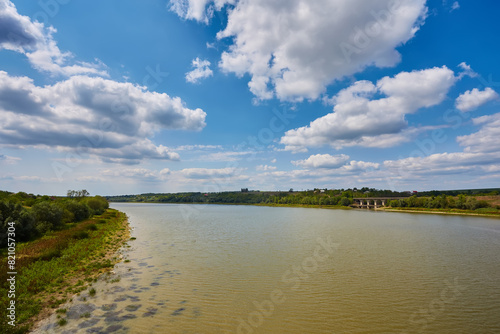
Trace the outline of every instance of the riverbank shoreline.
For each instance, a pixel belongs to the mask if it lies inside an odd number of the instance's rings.
[[[6,333],[24,333],[33,331],[40,326],[41,322],[57,312],[59,306],[67,302],[85,290],[91,289],[92,283],[104,274],[112,269],[121,259],[117,252],[130,238],[130,230],[126,214],[113,209],[108,209],[105,213],[74,225],[64,230],[55,232],[48,236],[30,242],[18,244],[17,254],[18,262],[22,263],[20,259],[28,260],[24,266],[18,268],[17,281],[16,308],[16,326],[3,326],[1,332]],[[52,245],[47,241],[52,240]]]
[[[379,208],[374,211],[395,212],[405,213],[422,214],[429,214],[446,215],[461,216],[482,217],[486,217],[500,219],[500,213],[488,213],[468,212],[464,212],[444,211],[440,210],[434,211],[436,209],[414,208]]]

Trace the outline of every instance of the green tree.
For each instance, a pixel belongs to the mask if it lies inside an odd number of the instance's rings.
[[[455,203],[455,207],[459,209],[466,209],[466,201],[467,199],[465,195],[461,194],[459,195],[458,195],[456,200]]]
[[[395,208],[399,207],[400,205],[400,201],[398,200],[393,200],[389,201],[389,206]]]
[[[90,209],[85,203],[82,203],[75,200],[70,200],[64,203],[64,208],[73,214],[74,220],[76,222],[82,221],[90,217],[91,214]]]
[[[85,204],[91,209],[91,213],[94,214],[99,215],[103,213],[108,209],[109,205],[109,204],[106,199],[100,196],[93,196],[95,197],[91,197],[85,198],[82,202]]]
[[[478,208],[478,204],[476,199],[473,197],[469,197],[471,196],[467,197],[465,204],[466,209],[470,210],[474,210]]]
[[[440,208],[448,208],[449,206],[447,196],[445,194],[441,194],[443,195],[439,196],[439,202]]]
[[[45,233],[49,230],[59,229],[62,225],[64,212],[60,206],[55,203],[44,201],[46,202],[41,202],[34,205],[31,210],[36,220],[36,226],[37,230],[41,233]]]
[[[414,195],[406,199],[408,207],[418,207],[418,199],[416,195]]]
[[[455,197],[451,196],[447,196],[448,207],[451,208],[456,208],[456,202]]]
[[[26,241],[35,236],[36,232],[34,227],[35,223],[35,220],[32,214],[19,203],[15,203],[11,201],[0,201],[0,247],[5,247],[7,243],[8,230],[9,226],[8,223],[14,223],[16,237],[16,241]]]
[[[350,199],[346,197],[342,197],[340,201],[340,205],[345,206],[349,206],[351,204],[351,200]]]

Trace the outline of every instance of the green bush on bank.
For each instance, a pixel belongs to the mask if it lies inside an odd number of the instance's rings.
[[[92,214],[95,215],[100,215],[104,213],[109,207],[109,203],[108,202],[104,197],[99,196],[95,196],[93,197],[89,197],[82,200],[82,203],[86,204],[90,209]]]
[[[70,212],[73,216],[73,220],[77,222],[82,221],[89,218],[92,215],[90,207],[84,203],[76,201],[77,200],[69,200],[64,203],[64,209]]]
[[[478,200],[474,197],[461,194],[457,196],[448,196],[444,195],[429,197],[418,197],[414,195],[404,199],[393,200],[389,202],[389,205],[394,208],[416,208],[439,209],[453,209],[477,211],[478,210],[491,208],[487,201],[482,200]],[[487,210],[485,211],[491,212],[491,210]]]
[[[28,241],[34,238],[42,236],[51,231],[59,230],[64,228],[66,224],[76,223],[87,219],[95,215],[101,215],[109,208],[109,204],[106,199],[100,196],[72,198],[62,197],[59,198],[29,194],[22,192],[14,194],[2,191],[0,194],[0,248],[6,247],[7,243],[8,223],[15,222],[15,230],[16,242]]]
[[[34,215],[26,209],[19,203],[8,200],[0,200],[0,247],[6,247],[7,239],[8,222],[15,222],[15,230],[16,240],[23,241],[28,240],[37,234],[36,229],[36,221]]]

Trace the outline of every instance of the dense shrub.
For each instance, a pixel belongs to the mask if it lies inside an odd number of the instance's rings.
[[[481,200],[477,202],[477,209],[482,208],[487,208],[491,206],[488,204],[489,203],[483,200]]]
[[[397,208],[395,207],[400,207],[400,201],[398,200],[390,200],[392,201],[388,201],[390,202],[388,203],[390,207]]]
[[[46,201],[35,204],[32,208],[33,215],[34,215],[36,220],[37,226],[36,228],[41,232],[45,232],[49,230],[54,230],[58,229],[62,227],[64,211],[61,206],[51,202]]]
[[[345,206],[349,206],[351,204],[351,200],[350,199],[346,197],[342,197],[340,201],[340,205]]]
[[[109,207],[109,204],[105,198],[99,196],[95,196],[95,197],[86,198],[82,200],[82,203],[86,204],[90,209],[93,215],[100,215],[104,213]]]
[[[0,201],[0,247],[5,247],[7,243],[8,223],[14,222],[16,241],[27,241],[36,234],[35,225],[35,219],[33,215],[19,203],[15,203],[10,201]]]
[[[51,259],[60,257],[62,255],[62,251],[59,249],[52,249],[41,254],[39,258],[40,259],[44,261],[50,261]]]
[[[17,242],[27,241],[35,237],[45,234],[50,231],[61,229],[65,223],[79,222],[89,218],[95,214],[99,215],[105,212],[109,206],[108,201],[104,198],[99,196],[80,199],[57,198],[53,197],[28,194],[22,192],[15,194],[0,191],[0,248],[5,247],[7,243],[9,223],[14,222],[16,238]],[[88,238],[88,232],[82,232],[82,233],[73,237],[77,238]],[[90,225],[88,229],[90,231],[97,229],[96,225]],[[48,259],[53,255],[49,254]]]
[[[73,234],[73,238],[78,239],[84,239],[89,238],[89,234],[87,232],[83,231],[78,231]]]
[[[490,204],[484,200],[478,201],[475,197],[462,195],[456,197],[443,195],[432,197],[422,197],[412,196],[406,199],[392,200],[388,202],[391,207],[416,207],[438,209],[451,209],[474,210],[488,208],[490,208]]]
[[[95,224],[91,224],[87,226],[87,229],[91,231],[95,231],[98,230],[97,225]]]
[[[89,207],[89,206],[84,203],[79,202],[75,200],[70,200],[64,203],[64,208],[73,214],[73,221],[76,222],[82,221],[89,218],[91,215],[91,211]]]

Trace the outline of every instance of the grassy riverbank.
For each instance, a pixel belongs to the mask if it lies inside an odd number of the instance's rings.
[[[376,210],[379,210],[389,212],[400,212],[415,213],[438,214],[456,215],[475,216],[480,216],[489,217],[500,218],[500,210],[493,208],[484,208],[473,210],[448,209],[415,208],[394,208],[389,207],[385,208],[380,208]]]
[[[74,295],[86,289],[103,273],[111,269],[119,259],[116,255],[117,251],[129,237],[129,230],[126,214],[109,208],[105,213],[79,223],[70,224],[63,230],[48,234],[38,240],[16,244],[16,285],[15,298],[8,298],[7,269],[7,255],[5,249],[0,256],[4,269],[0,274],[0,296],[3,317],[0,326],[0,333],[25,333],[36,321],[46,317],[53,312],[61,304],[66,302]],[[16,326],[12,327],[8,322],[6,306],[11,300],[15,300],[16,310]]]

